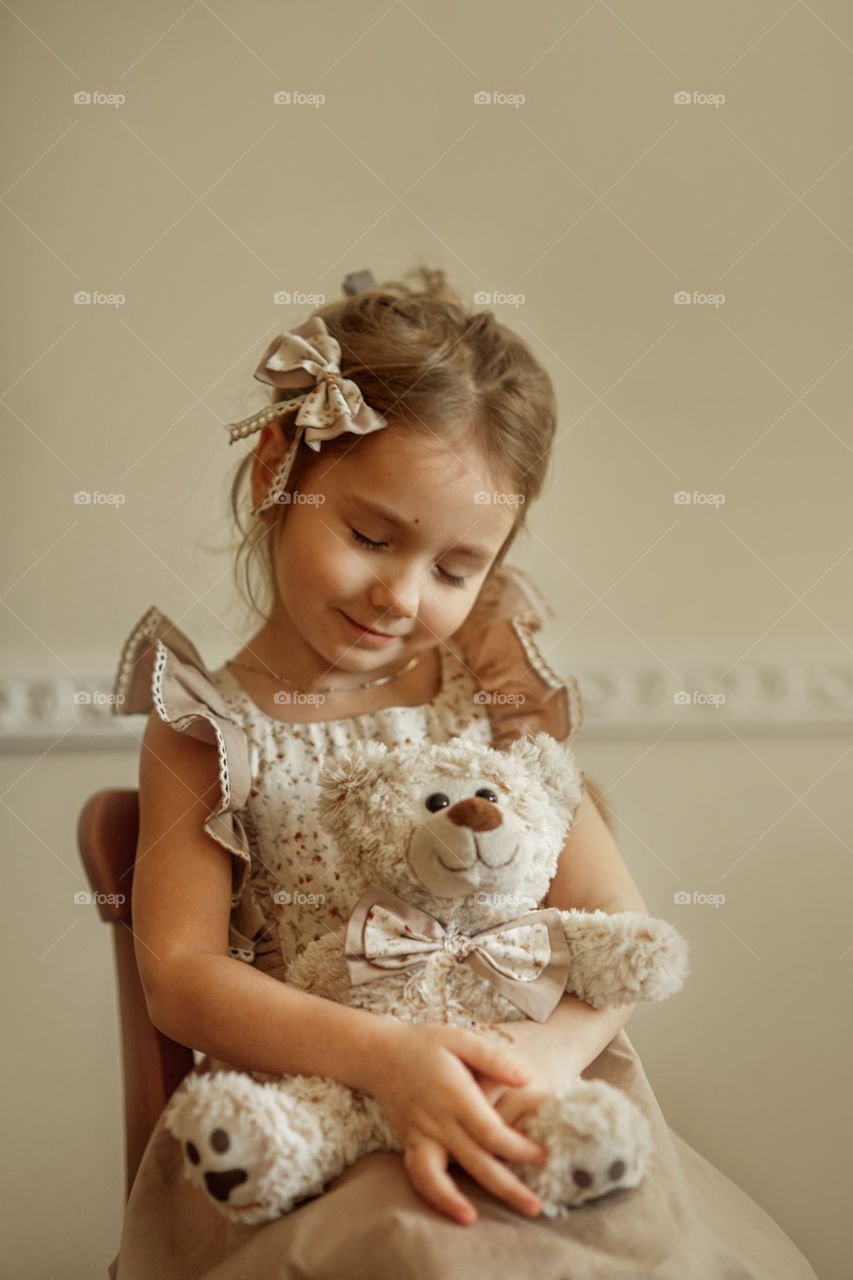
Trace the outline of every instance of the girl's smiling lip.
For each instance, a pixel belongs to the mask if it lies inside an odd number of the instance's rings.
[[[369,640],[373,644],[383,645],[401,637],[396,636],[372,630],[364,627],[351,618],[342,610],[338,610],[349,624],[353,628],[364,638]]]

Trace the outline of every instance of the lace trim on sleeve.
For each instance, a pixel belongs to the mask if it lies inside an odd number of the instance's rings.
[[[241,901],[250,875],[251,853],[243,823],[237,811],[245,808],[251,784],[248,744],[243,728],[231,716],[226,704],[191,640],[153,605],[137,624],[124,645],[113,688],[112,714],[126,715],[155,710],[164,723],[217,749],[220,794],[218,804],[202,826],[216,842],[233,854],[234,891],[232,903]]]

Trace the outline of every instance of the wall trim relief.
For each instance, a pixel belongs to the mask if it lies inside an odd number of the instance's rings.
[[[669,729],[668,736],[715,737],[735,731],[740,734],[849,734],[853,726],[853,662],[837,660],[766,661],[734,667],[726,659],[685,663],[673,673],[657,664],[631,664],[623,662],[553,662],[555,671],[574,674],[580,687],[586,716],[580,733],[587,741],[640,737],[648,739]],[[111,714],[112,676],[8,672],[0,677],[0,750],[7,752],[87,751],[125,751],[139,748],[145,716],[116,717]]]

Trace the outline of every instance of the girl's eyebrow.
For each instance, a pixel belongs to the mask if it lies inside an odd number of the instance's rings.
[[[399,515],[381,504],[357,494],[350,493],[348,498],[364,510],[377,517],[386,521],[393,526],[400,529],[406,529],[406,523]],[[479,545],[455,545],[447,549],[447,554],[460,555],[471,559],[484,561],[491,560],[495,553]]]

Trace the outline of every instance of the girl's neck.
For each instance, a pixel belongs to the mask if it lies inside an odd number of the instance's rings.
[[[421,661],[410,671],[396,680],[368,689],[304,695],[277,687],[274,680],[257,672],[234,666],[226,667],[248,696],[263,713],[273,719],[289,723],[304,723],[347,719],[395,706],[416,706],[433,701],[442,689],[442,665],[440,649],[437,645],[425,652]],[[266,653],[254,639],[235,657],[255,667],[266,665],[258,656]],[[316,683],[338,683],[339,677],[332,668],[324,679],[317,678]],[[290,671],[285,672],[274,666],[273,670],[290,676]]]

